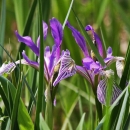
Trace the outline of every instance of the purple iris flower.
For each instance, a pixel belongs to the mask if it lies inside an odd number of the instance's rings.
[[[98,35],[97,35],[92,27],[93,26],[87,25],[85,28],[86,31],[92,31],[93,39],[93,43],[96,47],[97,48],[99,53],[102,58],[104,58],[104,61],[106,65],[105,67],[102,66],[97,59],[93,51],[91,50],[90,54],[87,48],[85,39],[78,30],[77,30],[67,21],[66,25],[72,32],[72,34],[76,42],[81,49],[84,55],[84,57],[82,60],[82,62],[83,66],[80,66],[76,65],[77,71],[77,73],[81,74],[83,76],[88,80],[91,85],[95,95],[96,95],[100,103],[105,104],[106,104],[106,90],[107,86],[106,83],[106,79],[109,78],[105,75],[103,75],[103,74],[107,68],[111,63],[115,61],[124,60],[124,58],[122,57],[116,57],[112,56],[112,48],[110,47],[108,47],[106,54],[106,58],[103,57],[105,57],[104,54],[102,43]],[[121,90],[117,87],[117,83],[115,86],[115,81],[114,81],[112,93],[113,93],[111,101],[111,105],[114,102],[121,92]],[[105,77],[103,81],[102,80],[103,77]],[[97,84],[97,80],[98,78],[98,82]],[[98,91],[95,91],[96,90]]]
[[[51,51],[49,46],[47,46],[45,47],[44,56],[44,75],[47,82],[50,83],[50,81],[53,86],[56,86],[60,81],[73,75],[77,72],[76,71],[74,60],[70,57],[70,53],[69,50],[63,51],[61,53],[60,47],[62,42],[63,36],[63,31],[61,23],[55,18],[52,18],[50,21],[50,27],[52,36],[54,40],[54,44]],[[18,32],[16,31],[15,30],[16,37],[17,37],[19,42],[21,42],[25,44],[33,51],[36,56],[38,56],[38,61],[33,61],[29,59],[24,50],[23,50],[22,54],[23,58],[21,61],[21,65],[22,64],[30,65],[31,66],[38,70],[39,70],[39,58],[40,40],[40,36],[38,37],[36,45],[33,41],[31,37],[27,36],[20,36]],[[7,72],[13,68],[13,69],[17,66],[13,63],[11,63],[6,65],[5,65],[0,68],[0,75]],[[48,26],[44,21],[43,24],[43,34],[44,40],[46,40],[48,28]],[[19,64],[20,62],[17,61],[14,63]]]

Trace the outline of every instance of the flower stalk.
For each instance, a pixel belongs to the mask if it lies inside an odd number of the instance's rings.
[[[46,102],[46,106],[45,115],[45,120],[50,129],[51,130],[53,129],[53,103],[51,93],[51,85],[49,84],[46,89],[45,95],[46,99],[45,98]]]

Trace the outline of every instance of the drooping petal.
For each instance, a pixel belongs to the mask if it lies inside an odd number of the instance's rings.
[[[47,34],[48,26],[43,20],[42,24],[43,22],[43,34],[44,40],[46,40]],[[37,40],[37,46],[39,49],[40,45],[40,35]]]
[[[39,68],[39,64],[37,62],[33,61],[30,60],[25,53],[25,51],[23,51],[22,54],[23,58],[25,59],[28,64],[29,65],[33,67],[38,70]]]
[[[83,65],[87,70],[99,69],[100,67],[100,65],[94,61],[93,60],[91,57],[86,57],[88,58],[84,58],[83,61],[82,59]]]
[[[64,53],[60,60],[60,67],[58,75],[56,79],[53,84],[53,86],[56,86],[60,81],[73,75],[76,73],[76,69],[74,60],[70,57],[70,53],[67,49],[65,52],[64,50]]]
[[[90,70],[85,69],[85,67],[80,66],[76,65],[76,72],[81,75],[88,80],[90,84],[93,84],[94,78],[94,77],[95,73],[94,75],[91,71],[90,73]]]
[[[38,48],[32,40],[31,37],[27,36],[22,37],[22,36],[19,35],[17,31],[15,31],[15,33],[17,37],[19,42],[21,42],[25,44],[38,56],[39,56],[39,49]]]
[[[0,75],[2,75],[6,73],[8,74],[13,71],[16,67],[17,64],[23,64],[28,65],[28,63],[23,59],[16,61],[15,63],[11,62],[7,64],[3,63],[5,64],[2,64],[1,68],[0,66]]]
[[[8,74],[14,70],[15,66],[16,65],[12,62],[7,64],[2,64],[2,66],[0,68],[0,75],[2,75],[6,73]]]
[[[103,48],[102,43],[99,37],[95,32],[91,25],[87,25],[85,28],[86,31],[90,31],[91,30],[93,34],[94,42],[95,46],[96,45],[100,55],[103,57]]]
[[[52,35],[54,39],[55,44],[58,46],[60,46],[62,42],[63,36],[63,29],[61,24],[56,18],[52,18],[50,21],[50,26]]]
[[[70,27],[70,29],[72,32],[73,37],[74,37],[76,42],[79,46],[83,52],[83,53],[85,57],[89,56],[89,54],[86,44],[84,37],[81,35],[81,33],[72,26],[71,26],[69,22],[67,22],[66,25],[69,29]]]
[[[107,83],[106,79],[107,81],[106,77],[105,79],[101,80],[98,85],[97,90],[97,97],[100,103],[104,104],[105,106],[106,104],[106,92],[107,88],[106,81]],[[112,91],[111,104],[111,106],[121,93],[122,92],[117,86],[115,82],[114,82]]]

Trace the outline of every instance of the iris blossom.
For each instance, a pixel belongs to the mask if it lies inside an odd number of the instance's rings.
[[[54,40],[54,44],[51,51],[49,46],[46,46],[44,52],[44,76],[48,84],[51,84],[52,86],[56,86],[60,81],[73,75],[76,73],[76,70],[74,62],[70,56],[70,54],[69,50],[63,51],[61,53],[60,47],[62,42],[63,36],[63,31],[61,23],[55,18],[52,18],[50,21],[50,27],[52,36]],[[22,54],[23,58],[21,61],[21,65],[22,64],[25,64],[31,66],[36,69],[39,70],[39,66],[40,46],[40,35],[38,38],[36,44],[33,41],[31,37],[27,36],[20,36],[18,32],[16,30],[15,32],[16,36],[18,39],[18,41],[23,43],[27,45],[34,53],[38,58],[38,61],[33,61],[29,59],[24,50],[23,50]],[[10,64],[4,65],[0,68],[0,75],[7,72],[13,68],[13,70],[16,66],[15,64],[11,62]],[[43,30],[44,40],[46,40],[48,28],[47,24],[44,21],[43,24]],[[20,62],[17,61],[14,63],[19,64]]]
[[[100,103],[105,104],[106,104],[106,91],[107,87],[106,80],[110,77],[105,73],[107,73],[112,70],[106,70],[109,65],[114,62],[124,61],[124,58],[122,57],[114,57],[112,54],[112,48],[110,47],[109,46],[106,53],[106,57],[104,56],[104,52],[103,48],[102,43],[98,35],[97,35],[92,27],[93,26],[87,25],[85,28],[86,31],[91,31],[92,33],[93,39],[93,43],[96,47],[97,48],[100,55],[103,58],[106,65],[105,67],[102,66],[97,59],[93,51],[89,52],[87,48],[85,39],[78,30],[77,30],[67,21],[66,25],[72,32],[72,34],[76,42],[81,49],[84,55],[84,57],[82,60],[82,62],[83,66],[76,66],[77,70],[77,72],[83,76],[88,80],[92,87],[94,93],[97,97]],[[118,86],[114,80],[113,85],[111,101],[111,104],[115,101],[118,96],[120,95],[121,91]]]

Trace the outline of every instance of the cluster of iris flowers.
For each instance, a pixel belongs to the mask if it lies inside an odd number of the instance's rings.
[[[56,18],[52,18],[50,21],[50,27],[52,36],[54,40],[54,44],[51,50],[49,46],[45,46],[44,55],[44,76],[46,83],[50,85],[51,89],[49,89],[51,92],[53,98],[52,99],[54,103],[55,101],[55,93],[53,93],[54,88],[56,88],[61,80],[65,79],[72,76],[77,73],[83,76],[89,83],[89,84],[92,88],[95,96],[96,96],[100,103],[106,105],[107,80],[110,78],[113,80],[112,93],[110,104],[111,105],[116,99],[120,94],[122,92],[120,88],[118,86],[116,82],[113,77],[114,77],[114,71],[109,68],[109,65],[113,63],[114,62],[116,62],[117,75],[121,78],[124,66],[123,67],[124,62],[124,58],[122,57],[116,57],[112,55],[112,48],[108,47],[106,54],[104,52],[102,43],[99,37],[95,32],[91,25],[87,25],[85,28],[86,31],[91,31],[92,33],[93,39],[93,43],[96,47],[97,48],[100,55],[104,60],[105,64],[103,67],[97,59],[92,49],[89,53],[85,39],[79,31],[77,30],[67,21],[66,25],[72,32],[73,37],[83,53],[84,57],[82,60],[82,66],[77,65],[70,55],[70,51],[66,49],[61,51],[61,47],[63,36],[63,29],[61,24]],[[0,69],[0,75],[2,75],[5,73],[9,73],[13,71],[16,66],[16,64],[23,64],[28,65],[38,70],[39,70],[39,66],[40,58],[39,59],[40,53],[39,55],[40,47],[40,36],[38,37],[36,45],[33,41],[31,37],[27,36],[20,36],[18,32],[16,30],[15,32],[16,36],[19,42],[21,42],[27,45],[34,53],[38,58],[38,60],[37,61],[33,61],[29,59],[24,50],[23,51],[22,53],[23,59],[16,61],[15,63],[11,62],[7,64],[3,64]],[[44,21],[43,24],[43,28],[44,40],[46,40],[48,28],[48,26]],[[46,100],[47,102],[47,94],[45,91]]]

